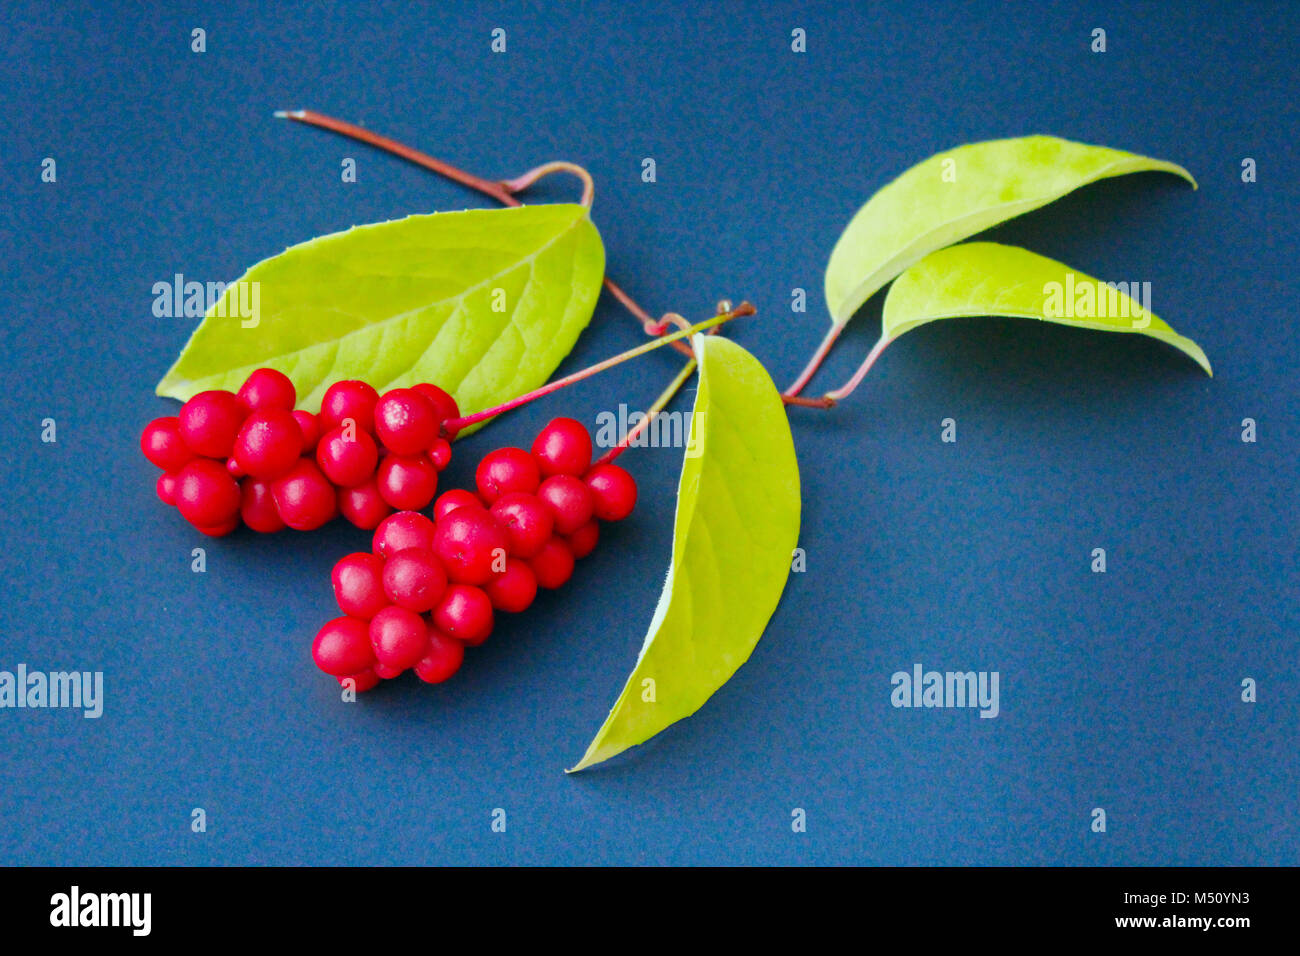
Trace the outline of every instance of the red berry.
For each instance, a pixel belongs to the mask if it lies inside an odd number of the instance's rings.
[[[292,412],[292,413],[300,428],[303,438],[303,454],[312,453],[316,447],[319,439],[320,431],[318,417],[307,411],[299,409]]]
[[[555,475],[545,480],[538,489],[537,495],[552,513],[556,531],[563,536],[578,530],[592,518],[594,505],[593,495],[583,481],[570,475]]]
[[[211,390],[198,393],[184,404],[179,413],[179,431],[186,444],[195,452],[209,458],[225,459],[231,455],[238,432],[248,412],[233,393],[223,390]]]
[[[450,443],[445,439],[440,437],[435,440],[429,450],[429,456],[436,469],[440,472],[446,469],[450,463],[452,456],[452,449]]]
[[[259,368],[251,373],[239,390],[237,397],[246,408],[251,411],[267,408],[275,408],[291,412],[296,404],[296,390],[291,380],[280,371],[269,368]]]
[[[435,524],[422,513],[411,511],[400,511],[383,520],[375,530],[372,549],[374,553],[386,558],[408,548],[418,547],[432,549],[435,535]]]
[[[413,666],[418,678],[427,683],[439,683],[451,677],[460,667],[463,661],[465,644],[440,632],[435,626],[429,625],[427,634],[428,640],[425,656]]]
[[[463,584],[451,584],[433,610],[433,624],[447,635],[474,647],[484,642],[491,633],[493,622],[492,604],[486,593],[480,588]]]
[[[441,597],[447,586],[447,575],[434,552],[425,548],[410,548],[398,552],[389,557],[382,570],[382,591],[392,603],[405,609],[419,613],[430,611]]]
[[[196,457],[196,453],[185,443],[180,431],[178,418],[169,416],[156,419],[147,424],[141,436],[141,449],[144,455],[151,463],[167,472],[176,472]]]
[[[525,560],[514,558],[508,558],[505,573],[485,585],[484,590],[495,609],[508,612],[521,612],[529,607],[535,598],[538,587],[537,577]]]
[[[429,399],[434,406],[440,423],[461,417],[457,402],[451,395],[437,386],[430,383],[420,383],[411,387]],[[450,439],[454,439],[458,430],[450,430],[447,436]]]
[[[176,501],[176,492],[178,477],[176,473],[163,473],[158,479],[156,485],[156,491],[159,498],[164,503],[168,505],[175,505]]]
[[[249,476],[240,483],[241,497],[240,514],[244,523],[253,530],[260,533],[274,533],[284,529],[286,525],[279,514],[269,482]]]
[[[409,456],[389,453],[379,465],[377,476],[378,488],[385,501],[394,507],[403,510],[420,510],[428,506],[436,494],[439,473],[427,455]]]
[[[338,505],[340,513],[355,526],[364,530],[373,530],[394,511],[392,507],[382,498],[376,481],[372,480],[356,487],[338,489]]]
[[[240,489],[234,478],[230,476],[222,464],[211,459],[201,458],[188,463],[178,475],[175,497],[177,506],[183,516],[194,525],[201,528],[222,526],[238,514],[240,506]]]
[[[449,579],[457,583],[477,585],[485,584],[504,569],[508,546],[508,542],[505,532],[490,514],[483,509],[458,508],[437,522],[434,538],[433,549],[447,571]]]
[[[472,507],[482,510],[483,505],[480,499],[472,492],[462,489],[451,489],[439,496],[435,502],[433,510],[435,520],[440,520],[448,514],[460,507]]]
[[[579,477],[588,469],[591,460],[592,446],[590,435],[581,423],[571,418],[560,417],[554,419],[543,428],[532,445],[532,454],[537,459],[542,476],[564,474]]]
[[[599,521],[593,519],[564,538],[566,540],[576,559],[581,559],[589,555],[595,548],[599,539]]]
[[[414,456],[429,449],[439,434],[440,423],[434,403],[422,393],[413,389],[399,388],[385,393],[379,400],[374,409],[376,436],[390,452],[400,455]]]
[[[508,550],[511,555],[522,558],[528,558],[537,554],[550,538],[554,527],[554,520],[548,507],[535,495],[513,492],[496,499],[489,511],[506,533]]]
[[[225,466],[228,473],[237,480],[246,477],[247,473],[233,455],[225,461]]]
[[[374,656],[385,671],[376,670],[382,676],[397,676],[391,673],[394,669],[399,673],[417,663],[424,655],[428,645],[427,625],[419,614],[401,607],[389,606],[379,611],[372,619],[369,626],[369,637]]]
[[[290,411],[275,407],[256,410],[247,417],[237,436],[234,448],[234,459],[245,474],[266,480],[272,480],[285,474],[294,467],[302,451],[303,438],[301,428]]]
[[[485,455],[475,472],[476,484],[480,495],[489,505],[508,492],[536,493],[540,480],[540,472],[534,457],[520,448],[499,448]]]
[[[637,487],[634,479],[625,469],[613,464],[598,464],[586,473],[583,481],[591,491],[594,505],[593,514],[602,521],[617,521],[626,518],[634,509],[637,498]]]
[[[326,673],[339,677],[358,674],[371,668],[375,660],[369,637],[369,627],[367,622],[354,617],[344,617],[334,618],[323,626],[314,639],[312,653],[317,666]]]
[[[287,474],[272,483],[272,491],[280,516],[287,526],[296,530],[309,531],[320,527],[334,518],[337,513],[336,491],[311,458],[301,458]]]
[[[238,528],[241,522],[239,516],[236,516],[224,522],[210,526],[195,526],[198,531],[208,536],[215,537],[222,537],[228,535]]]
[[[574,568],[575,559],[572,551],[567,543],[559,537],[553,537],[538,554],[528,561],[540,587],[548,589],[558,589],[571,578]]]
[[[373,436],[353,423],[335,427],[321,437],[316,448],[315,458],[322,471],[331,482],[340,487],[354,487],[365,483],[374,477],[379,458],[378,448]]]
[[[336,600],[340,608],[345,614],[365,620],[370,620],[389,603],[384,591],[382,580],[386,562],[380,557],[364,551],[347,555],[336,562],[332,570],[331,579]]]
[[[352,688],[359,693],[371,690],[381,682],[380,676],[371,669],[356,674],[337,678],[341,686],[347,686],[347,681],[352,681]]]
[[[353,419],[358,429],[374,434],[374,411],[378,398],[377,391],[365,382],[354,380],[342,380],[331,385],[323,397],[319,419],[319,426],[322,432],[327,431],[344,423],[345,419]]]

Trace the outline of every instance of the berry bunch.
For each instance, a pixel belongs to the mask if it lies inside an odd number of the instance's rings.
[[[223,390],[203,391],[186,402],[177,416],[157,418],[145,427],[140,444],[146,458],[164,471],[157,484],[157,495],[206,535],[227,535],[242,523],[259,532],[270,533],[283,529],[314,530],[341,514],[358,527],[371,531],[395,511],[424,509],[436,495],[438,475],[450,462],[452,434],[446,434],[442,423],[460,417],[455,399],[431,383],[396,389],[381,396],[368,383],[351,380],[335,382],[325,393],[319,415],[295,408],[296,390],[289,378],[274,369],[260,368],[251,373],[237,394]]]
[[[376,528],[371,552],[348,554],[335,565],[332,576],[335,598],[344,615],[326,623],[314,638],[313,657],[320,669],[342,681],[351,678],[360,692],[412,668],[425,683],[440,683],[460,669],[465,647],[481,645],[492,632],[495,611],[522,612],[533,602],[539,588],[557,589],[571,578],[576,560],[592,552],[599,538],[599,521],[619,521],[634,510],[637,484],[625,469],[610,463],[591,464],[592,442],[585,428],[574,419],[556,418],[541,431],[529,452],[516,448],[500,448],[483,457],[475,474],[477,493],[455,488],[442,494],[433,505],[433,520],[411,509],[387,516]]]

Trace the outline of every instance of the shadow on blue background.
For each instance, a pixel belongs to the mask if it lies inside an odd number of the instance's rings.
[[[284,11],[248,6],[20,5],[7,12],[0,112],[5,196],[3,535],[0,667],[104,670],[107,704],[99,721],[60,711],[1,711],[0,861],[7,863],[758,863],[1297,864],[1296,322],[1296,8],[1283,5],[926,5],[673,6],[324,4]],[[330,135],[272,120],[271,110],[302,106],[349,118],[495,178],[562,156],[592,169],[610,272],[650,309],[704,316],[721,296],[752,299],[761,313],[729,330],[787,384],[825,331],[820,276],[837,234],[870,193],[923,157],[965,141],[1042,131],[1179,161],[1199,177],[1200,191],[1158,174],[1104,182],[989,232],[1107,279],[1151,281],[1156,312],[1206,349],[1215,379],[1160,343],[999,319],[940,322],[897,341],[849,402],[832,412],[791,411],[804,480],[806,573],[795,576],[755,656],[696,716],[599,770],[566,778],[623,683],[653,609],[667,559],[678,461],[669,449],[627,455],[643,491],[637,515],[608,532],[569,586],[505,624],[443,688],[402,679],[349,706],[309,660],[310,636],[331,611],[329,566],[368,538],[354,528],[202,541],[153,497],[154,473],[135,448],[143,423],[176,407],[151,393],[193,324],[151,316],[152,284],[175,274],[225,280],[290,244],[358,223],[486,203],[413,167]],[[678,367],[667,349],[516,413],[459,447],[448,484],[465,485],[487,447],[522,442],[551,417],[648,403]],[[919,661],[928,668],[1001,672],[1001,716],[891,708],[889,675]],[[641,333],[607,298],[562,372],[637,344]],[[831,388],[849,375],[878,333],[880,295],[861,314],[815,384]],[[535,201],[571,197],[567,182],[538,189]],[[206,575],[190,572],[192,547],[208,548]],[[790,313],[793,288],[808,289],[809,313]],[[958,421],[957,444],[939,442],[940,420]],[[1259,182],[1240,181],[1241,158],[1257,159]],[[339,182],[345,156],[358,160],[358,183]],[[1107,574],[1088,571],[1094,547],[1107,549]],[[39,182],[45,156],[57,158],[58,183]],[[189,52],[192,28],[207,30],[207,53]],[[495,26],[507,29],[507,53],[488,51]],[[790,52],[792,28],[807,30],[808,53]],[[1107,833],[1089,832],[1093,807],[1107,810]],[[1244,417],[1258,420],[1258,443],[1239,440]],[[1258,681],[1259,702],[1240,702],[1243,678]],[[58,444],[39,441],[45,417],[57,420]],[[1107,29],[1107,53],[1088,51],[1096,26]],[[658,182],[639,181],[645,156],[656,158]],[[492,809],[507,810],[507,833],[490,832]],[[207,811],[208,832],[190,832],[193,808]],[[791,832],[793,808],[807,811],[807,833]]]

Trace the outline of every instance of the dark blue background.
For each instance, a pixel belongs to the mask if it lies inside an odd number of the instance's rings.
[[[18,5],[3,24],[3,476],[0,668],[105,670],[107,710],[98,722],[67,711],[1,711],[0,863],[1297,863],[1297,481],[1295,65],[1300,55],[1294,6],[1121,4],[1085,11],[1052,4],[665,5],[327,4],[283,8],[263,5]],[[271,119],[273,109],[305,106],[361,122],[491,177],[563,156],[592,169],[609,271],[650,309],[705,316],[720,296],[754,300],[762,314],[729,329],[786,385],[825,331],[820,276],[837,234],[868,195],[914,162],[961,142],[1041,131],[1176,160],[1194,172],[1202,189],[1151,174],[1104,182],[991,233],[1108,279],[1152,282],[1155,311],[1206,349],[1215,379],[1160,343],[993,318],[931,325],[899,340],[842,408],[790,412],[802,467],[808,573],[796,575],[752,660],[697,715],[604,769],[566,778],[623,683],[658,595],[669,548],[678,452],[629,453],[643,502],[564,588],[504,625],[451,684],[430,689],[407,677],[348,707],[309,660],[310,637],[331,612],[330,564],[369,536],[341,523],[315,534],[202,540],[153,497],[154,471],[136,451],[142,424],[176,406],[151,394],[194,323],[153,317],[151,285],[172,275],[227,280],[287,245],[349,225],[488,202],[359,144]],[[667,349],[514,414],[460,447],[448,478],[461,485],[488,446],[524,443],[551,416],[646,404],[680,366]],[[1001,671],[1002,715],[892,709],[889,676],[920,661],[928,668]],[[606,296],[564,371],[640,342],[637,328]],[[877,295],[831,358],[818,389],[846,378],[879,332]],[[536,202],[575,195],[560,178],[531,195]],[[358,159],[359,183],[340,183],[342,157]],[[38,181],[44,156],[57,158],[58,184]],[[809,290],[808,314],[791,314],[792,288]],[[493,27],[508,30],[508,53],[488,52]],[[1107,548],[1108,573],[1089,573],[1092,548]],[[190,572],[193,546],[207,546],[207,574]],[[40,443],[43,417],[58,420],[58,444]],[[1244,676],[1259,682],[1259,703],[1239,701]],[[191,808],[207,810],[208,833],[190,833]],[[192,27],[207,29],[208,52],[190,53]],[[958,444],[939,442],[944,417],[958,421]],[[1241,443],[1242,418],[1258,420],[1259,442]],[[807,29],[808,53],[790,52],[792,28]],[[492,808],[507,809],[508,832],[489,831]],[[656,158],[658,183],[639,181],[644,156]],[[1088,51],[1096,26],[1109,32],[1105,55]],[[1108,833],[1088,831],[1096,806],[1108,811]],[[1258,160],[1258,183],[1239,180],[1245,156]],[[793,807],[807,809],[808,832],[791,833]]]

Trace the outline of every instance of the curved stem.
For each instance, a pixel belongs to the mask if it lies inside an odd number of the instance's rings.
[[[580,201],[581,205],[590,208],[594,200],[594,182],[589,172],[582,166],[566,161],[553,161],[528,171],[515,179],[502,181],[500,185],[508,192],[513,195],[526,189],[545,176],[555,172],[568,172],[577,177],[583,184],[583,191]]]
[[[472,174],[423,152],[349,122],[310,110],[275,111],[274,116],[325,129],[391,153],[444,177],[473,189],[506,206],[513,207],[523,205],[507,188],[506,184],[489,180]],[[658,335],[662,332],[651,331],[656,327],[656,321],[620,287],[607,277],[602,283],[630,313],[639,320],[647,334]],[[673,347],[685,355],[693,357],[691,349],[683,343],[675,342]]]
[[[838,338],[844,326],[833,323],[827,334],[803,370],[795,381],[783,394],[789,398],[798,395],[809,382],[823,362]]]
[[[833,404],[845,398],[855,390],[892,339],[882,336],[850,379],[838,389],[825,393],[824,398]]]
[[[501,184],[474,175],[425,153],[351,123],[310,110],[276,111],[273,115],[278,118],[284,118],[332,131],[391,153],[486,195],[507,206],[522,205]]]
[[[697,366],[697,361],[694,357],[686,363],[678,374],[663,391],[651,406],[646,410],[644,418],[615,445],[596,460],[595,465],[612,463],[622,452],[626,450],[637,437],[648,428],[654,419],[667,405],[686,381],[691,377]]]
[[[668,326],[673,325],[681,329],[689,328],[690,324],[685,318],[678,313],[673,312],[669,312],[664,314],[656,325],[656,331],[652,334],[661,335],[667,331]],[[730,310],[718,310],[720,314]],[[716,325],[710,332],[716,330]]]
[[[443,422],[444,431],[453,434],[457,431],[509,411],[650,351],[721,324],[743,315],[753,314],[754,308],[748,303],[744,303],[729,313],[720,314],[668,336],[657,338],[572,374],[548,383],[536,389],[489,409]]]

